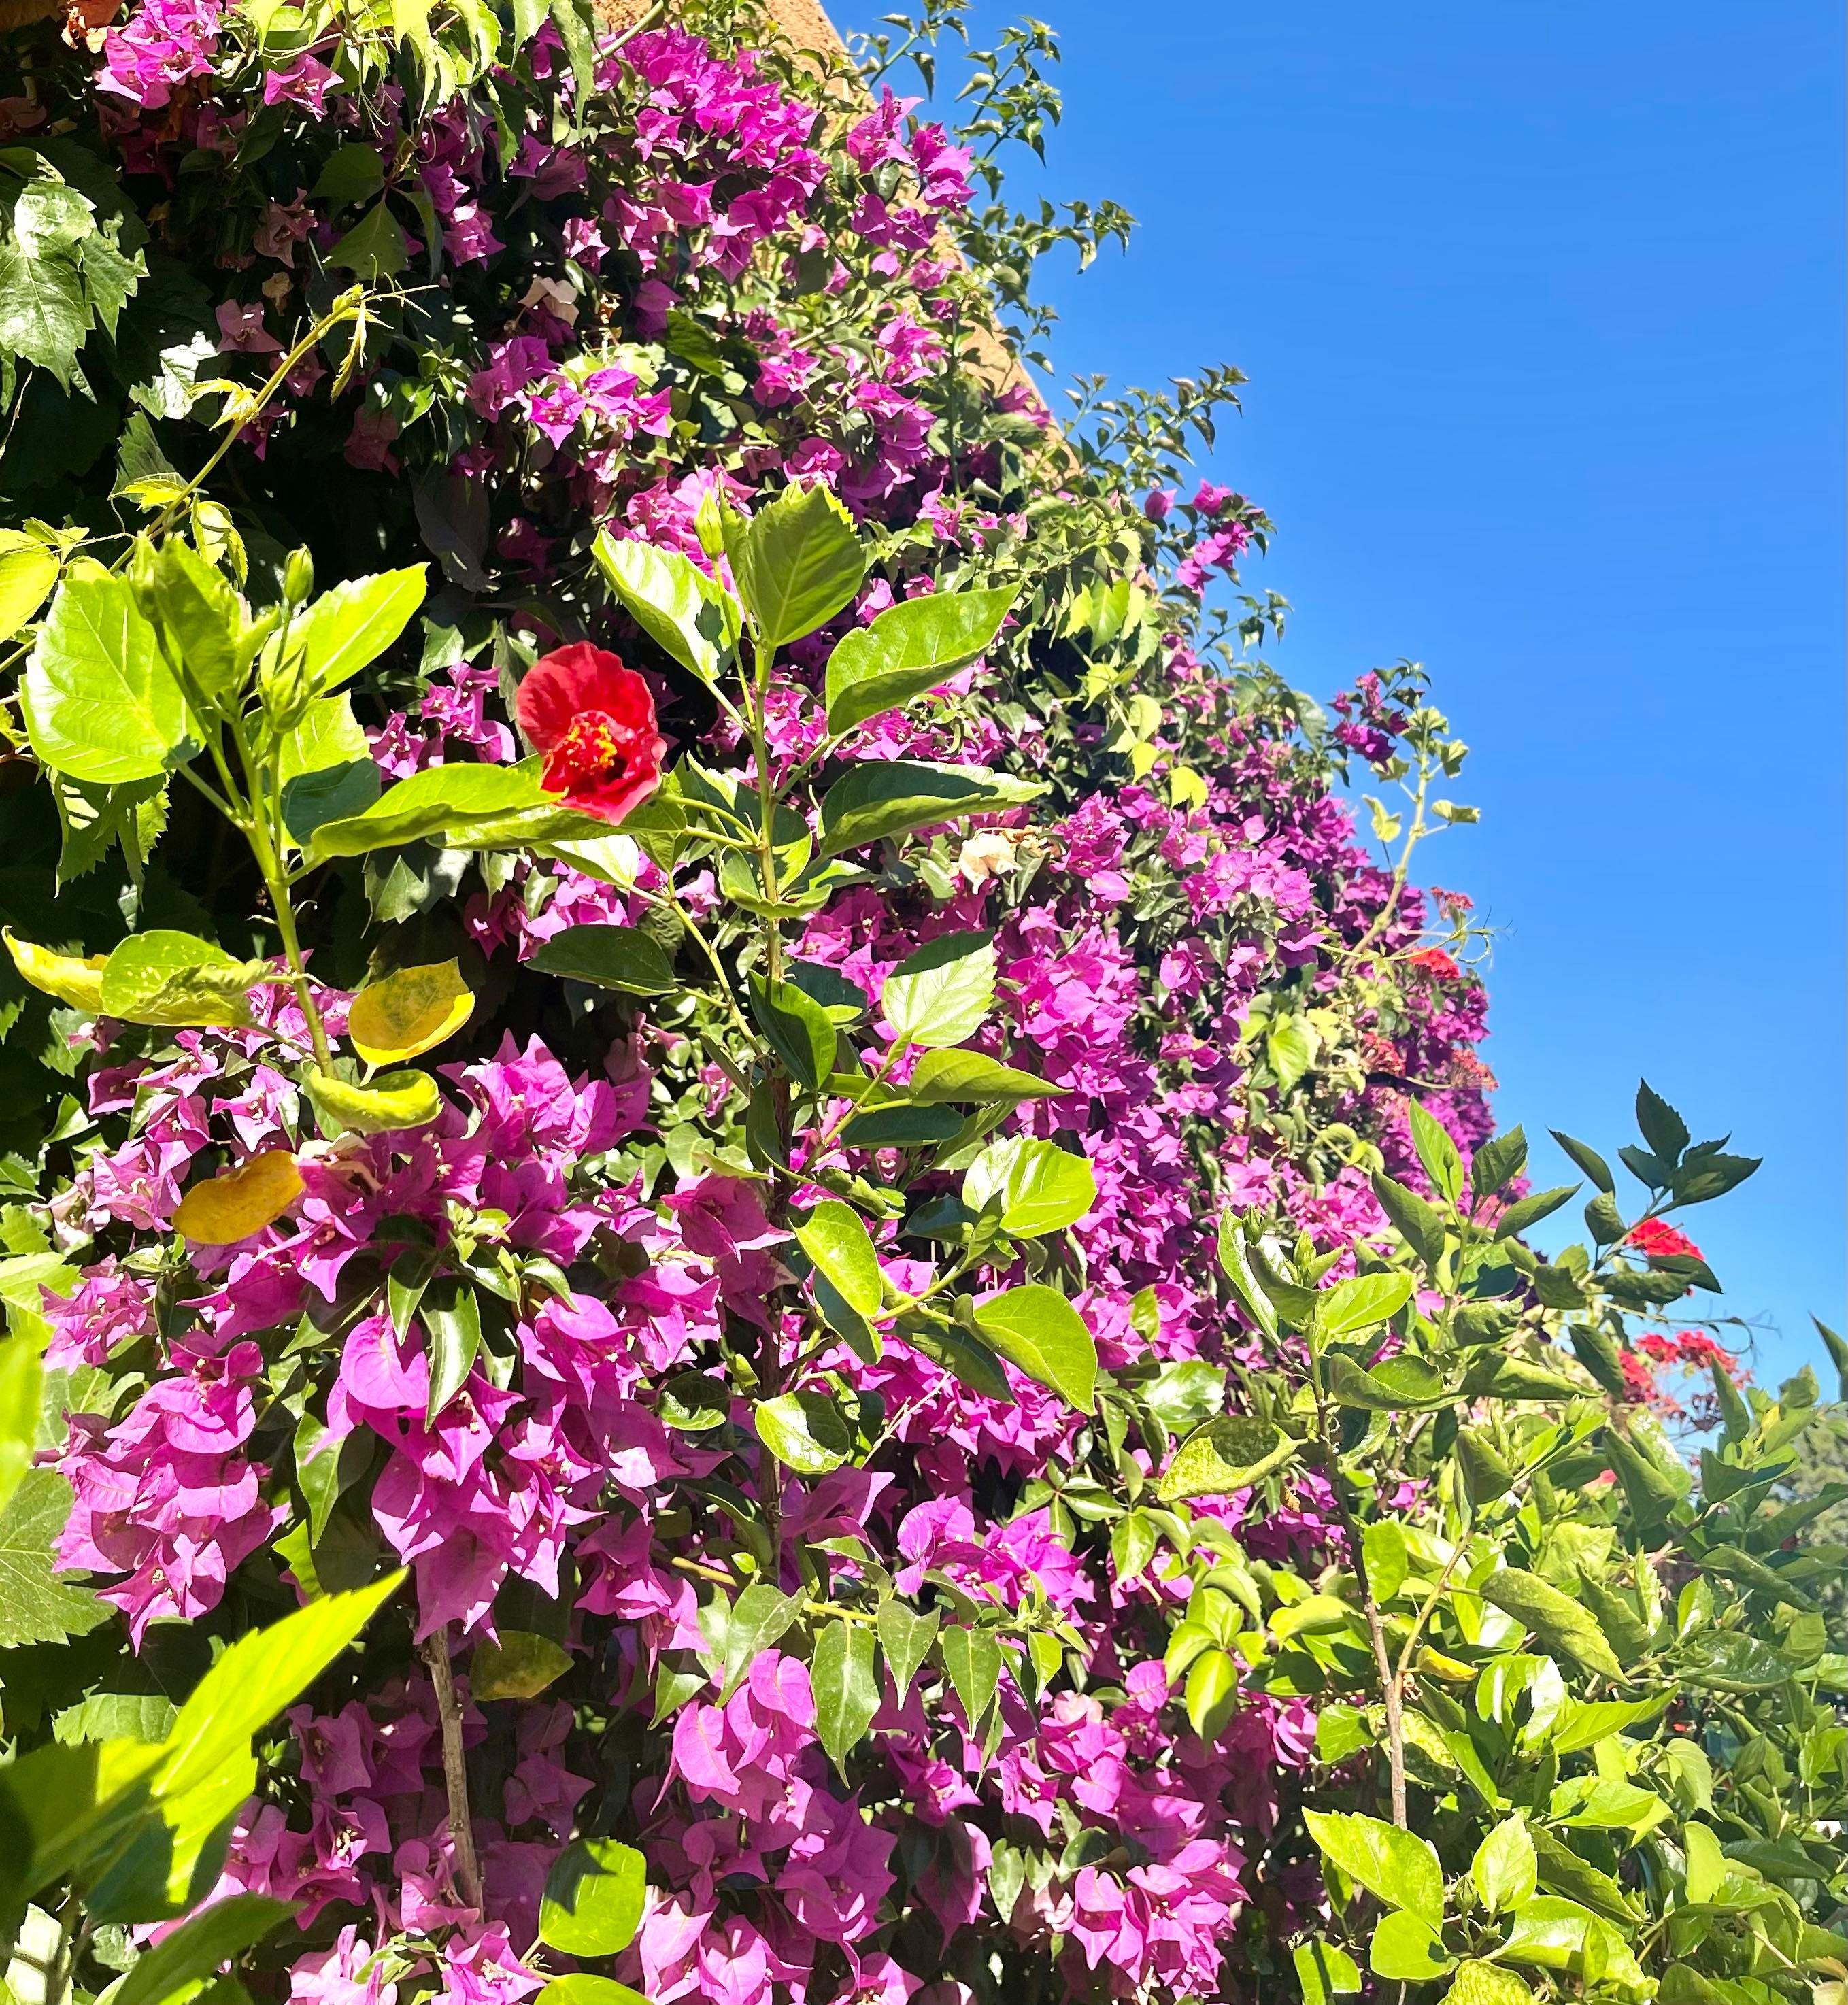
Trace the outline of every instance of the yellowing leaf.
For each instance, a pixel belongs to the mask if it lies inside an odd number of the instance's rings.
[[[255,1156],[241,1165],[188,1191],[175,1212],[174,1224],[184,1237],[197,1244],[219,1245],[234,1243],[251,1235],[281,1216],[302,1192],[304,1182],[293,1157],[286,1150],[272,1150]]]
[[[474,999],[454,960],[402,968],[360,990],[349,1011],[347,1034],[355,1050],[369,1066],[400,1062],[431,1048],[459,1030],[472,1013]]]
[[[107,956],[93,956],[80,960],[19,939],[7,928],[2,936],[19,974],[30,985],[90,1015],[100,1013],[102,972],[107,964]]]
[[[436,1120],[443,1106],[435,1081],[427,1074],[410,1068],[382,1074],[364,1087],[318,1072],[311,1072],[305,1080],[310,1097],[318,1111],[336,1129],[372,1134],[418,1128]]]

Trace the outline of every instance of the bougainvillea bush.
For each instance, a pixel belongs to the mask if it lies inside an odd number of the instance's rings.
[[[975,57],[953,128],[905,96],[957,15],[894,24],[858,72],[719,3],[606,23],[561,2],[149,0],[10,21],[0,151],[0,630],[5,637],[0,1257],[0,1899],[15,1999],[631,2005],[1382,1998],[1842,2005],[1843,1686],[1819,1606],[1846,1555],[1805,1534],[1844,1492],[1790,1495],[1817,1387],[1759,1390],[1727,1348],[1687,1215],[1755,1168],[1643,1087],[1621,1164],[1561,1136],[1579,1184],[1533,1189],[1522,1136],[1495,1132],[1469,901],[1414,876],[1465,758],[1414,668],[1369,672],[1321,710],[1263,664],[1283,608],[1236,585],[1262,511],[1185,469],[1239,380],[1222,369],[1150,395],[1086,383],[1057,424],[1009,356],[1046,339],[1033,264],[1124,234],[1112,206],[1010,207],[1003,169],[1056,114],[1038,26]]]

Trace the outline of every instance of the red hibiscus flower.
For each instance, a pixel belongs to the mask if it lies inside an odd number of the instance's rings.
[[[1703,1258],[1697,1245],[1676,1228],[1660,1220],[1644,1220],[1633,1227],[1626,1236],[1625,1242],[1647,1257],[1685,1255],[1698,1259]]]
[[[536,662],[518,686],[515,708],[519,727],[544,759],[543,784],[575,809],[616,823],[659,787],[666,743],[658,732],[655,704],[645,679],[613,654],[586,643],[574,643],[553,651]]]

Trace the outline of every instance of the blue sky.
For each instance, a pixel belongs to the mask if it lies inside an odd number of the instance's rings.
[[[1843,26],[1839,9],[1797,0],[1724,7],[1702,0],[1509,0],[1386,9],[1330,0],[1258,9],[1197,0],[1130,9],[1096,0],[1039,0],[1063,41],[1066,119],[1049,146],[1049,192],[1123,201],[1140,222],[1129,255],[1049,275],[1060,367],[1147,383],[1224,360],[1252,379],[1210,470],[1260,500],[1278,524],[1271,555],[1246,573],[1296,606],[1276,665],[1319,697],[1375,662],[1419,658],[1474,757],[1456,796],[1481,806],[1482,826],[1447,834],[1428,852],[1430,875],[1469,892],[1500,934],[1490,975],[1500,1109],[1537,1139],[1536,1172],[1565,1180],[1548,1125],[1611,1148],[1632,1138],[1629,1106],[1639,1074],[1684,1110],[1697,1136],[1728,1132],[1765,1168],[1695,1224],[1734,1312],[1761,1321],[1760,1377],[1819,1354],[1808,1312],[1840,1325],[1843,1297]],[[864,5],[837,9],[845,30],[874,25]],[[983,6],[977,21],[992,32],[1013,10]]]

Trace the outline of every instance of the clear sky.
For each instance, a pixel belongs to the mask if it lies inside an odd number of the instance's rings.
[[[1569,1171],[1544,1131],[1560,1126],[1607,1150],[1633,1138],[1628,1108],[1639,1073],[1683,1110],[1698,1136],[1727,1132],[1765,1168],[1695,1225],[1735,1312],[1760,1320],[1759,1376],[1821,1356],[1807,1314],[1841,1325],[1843,1297],[1843,33],[1840,9],[1818,0],[1495,0],[1382,9],[1347,0],[1229,6],[1221,0],[1037,0],[1063,40],[1066,119],[1049,146],[1048,192],[1122,201],[1140,224],[1128,254],[1049,273],[1059,366],[1146,384],[1224,360],[1252,378],[1210,471],[1260,500],[1278,525],[1271,555],[1246,571],[1297,608],[1276,665],[1316,696],[1400,655],[1423,661],[1456,729],[1477,750],[1456,797],[1481,805],[1484,823],[1432,845],[1428,873],[1470,893],[1497,928],[1490,1044],[1503,1120],[1526,1123],[1545,1182]],[[875,8],[836,1],[843,30],[873,26]],[[983,5],[977,20],[990,32],[1014,10]]]

